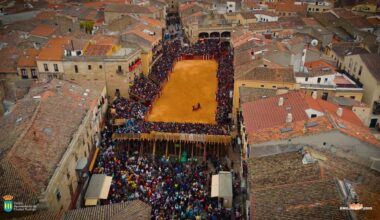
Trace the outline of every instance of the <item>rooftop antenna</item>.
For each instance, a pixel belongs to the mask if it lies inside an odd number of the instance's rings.
[[[313,46],[311,47],[316,47],[318,45],[318,41],[317,39],[313,39],[310,43],[305,44],[305,47],[304,47],[301,59],[300,66],[300,72],[305,72],[305,66],[304,66],[306,59],[307,51],[310,46],[309,45]],[[307,44],[307,48],[306,46]]]

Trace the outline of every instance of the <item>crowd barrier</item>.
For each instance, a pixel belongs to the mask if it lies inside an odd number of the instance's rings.
[[[112,137],[115,140],[146,140],[153,141],[162,140],[169,141],[190,142],[214,143],[226,144],[226,145],[231,143],[231,136],[223,135],[218,135],[196,134],[177,133],[173,133],[159,132],[153,131],[150,133],[139,133],[141,134],[134,133],[130,133],[120,134],[114,133]]]

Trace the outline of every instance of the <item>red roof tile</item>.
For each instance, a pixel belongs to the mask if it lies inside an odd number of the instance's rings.
[[[319,99],[315,99],[300,92],[294,92],[286,94],[259,100],[242,105],[244,121],[248,135],[248,139],[250,143],[260,143],[272,140],[281,140],[300,136],[304,136],[317,133],[327,132],[333,129],[373,145],[380,147],[380,141],[376,139],[367,127],[364,126],[359,118],[349,109],[344,108],[342,116],[338,116],[336,112],[339,106],[335,104]],[[305,112],[306,109],[313,109],[325,115],[314,118],[308,118]],[[286,123],[286,117],[288,112],[293,114],[293,123]],[[284,97],[284,102],[283,106],[278,106],[279,97]],[[305,128],[305,123],[316,122],[315,126]],[[281,128],[292,128],[286,132],[281,132]]]
[[[18,67],[35,67],[36,65],[36,57],[40,51],[33,48],[28,48],[23,55],[19,58],[18,63]]]
[[[94,44],[96,45],[88,45],[84,53],[87,56],[103,56],[107,55],[108,52],[112,49],[112,45],[98,45]]]
[[[307,4],[296,4],[295,1],[291,0],[286,0],[288,1],[283,1],[276,4],[275,9],[278,12],[293,12],[302,13],[306,13]]]
[[[37,58],[39,60],[62,60],[62,59],[64,55],[64,51],[65,45],[69,44],[71,39],[71,37],[64,36],[66,37],[60,37],[51,39],[41,50]]]
[[[55,32],[56,28],[46,25],[42,24],[38,26],[32,30],[30,34],[36,36],[47,37],[51,35]]]
[[[56,12],[54,11],[43,11],[39,13],[36,17],[37,19],[44,20],[48,20],[53,19],[56,14]]]
[[[292,113],[293,121],[297,121],[309,119],[305,111],[309,107],[304,100],[302,95],[298,92],[292,92],[286,94],[269,98],[263,99],[248,103],[244,103],[242,107],[244,120],[246,127],[247,132],[251,132],[284,124],[286,121],[286,117],[288,113]],[[280,96],[284,98],[284,103],[282,107],[278,105],[279,100]]]
[[[334,72],[336,69],[337,68],[333,65],[321,59],[319,60],[318,60],[307,62],[305,64],[306,67],[311,68],[329,68],[333,70]]]

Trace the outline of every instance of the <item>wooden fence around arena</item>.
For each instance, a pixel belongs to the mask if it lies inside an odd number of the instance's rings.
[[[218,143],[227,145],[231,143],[231,136],[223,135],[218,135],[196,134],[177,133],[173,133],[159,132],[153,131],[150,133],[139,133],[141,134],[130,133],[120,134],[114,133],[112,137],[115,140],[147,140],[151,141],[160,140],[170,141],[187,142],[191,142],[214,143]]]

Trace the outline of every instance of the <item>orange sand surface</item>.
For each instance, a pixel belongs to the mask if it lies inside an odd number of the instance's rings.
[[[217,105],[216,99],[217,85],[217,78],[216,74],[217,70],[217,62],[212,60],[184,60],[176,63],[167,83],[164,87],[161,95],[153,104],[152,110],[146,119],[147,121],[160,122],[200,123],[216,124],[215,116]],[[201,103],[201,109],[194,111],[192,110],[192,106],[198,103]]]

